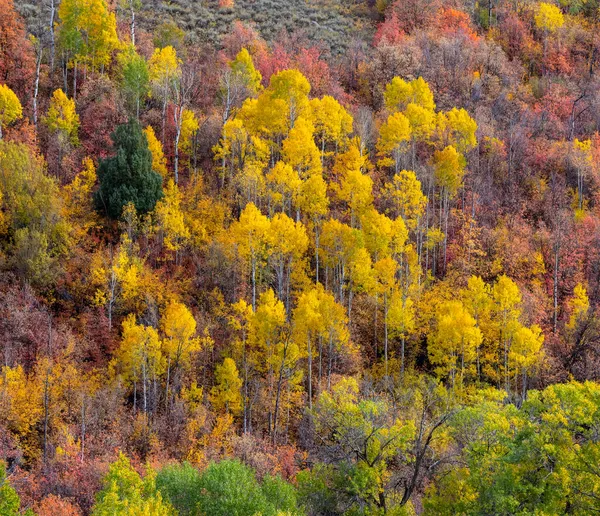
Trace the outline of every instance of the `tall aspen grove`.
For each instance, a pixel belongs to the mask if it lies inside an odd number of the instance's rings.
[[[0,0],[0,516],[583,516],[600,514],[600,0]]]

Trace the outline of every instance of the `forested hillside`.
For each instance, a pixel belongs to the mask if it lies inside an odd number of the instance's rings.
[[[302,1],[0,0],[0,516],[350,515],[586,515],[600,512],[600,82],[600,6],[597,0],[452,0]]]

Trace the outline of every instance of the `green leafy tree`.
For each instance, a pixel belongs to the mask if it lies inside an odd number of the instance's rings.
[[[191,516],[196,514],[196,509],[201,496],[200,479],[200,472],[187,462],[182,464],[167,465],[158,472],[156,478],[156,485],[161,494],[178,512],[180,516]]]

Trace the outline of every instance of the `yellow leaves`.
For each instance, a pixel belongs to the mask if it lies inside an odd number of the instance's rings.
[[[115,14],[110,12],[106,0],[65,0],[58,6],[58,13],[60,20],[59,29],[59,41],[63,48],[68,51],[71,65],[77,62],[84,62],[96,70],[108,65],[113,51],[119,47],[119,41],[117,35]]]
[[[180,73],[180,68],[181,60],[177,57],[176,50],[171,46],[166,46],[166,47],[154,50],[154,52],[149,61],[149,71],[151,81],[161,84],[169,83],[177,78]]]
[[[386,85],[384,96],[385,105],[390,112],[402,111],[411,103],[415,104],[426,110],[434,111],[436,106],[433,95],[426,81],[421,77],[411,81],[407,82],[398,77],[394,77],[390,83]]]
[[[390,115],[387,120],[381,127],[377,147],[378,152],[387,159],[380,160],[380,164],[384,166],[391,165],[395,165],[396,172],[399,168],[400,158],[405,149],[406,145],[411,136],[410,122],[406,116],[401,113],[397,112]]]
[[[63,188],[63,196],[65,200],[65,216],[69,220],[74,231],[79,238],[83,238],[89,230],[97,225],[97,215],[92,202],[92,192],[96,184],[97,179],[95,167],[91,158],[87,157],[82,162],[83,168],[75,177],[71,183]]]
[[[505,321],[509,318],[517,318],[520,314],[521,293],[517,285],[509,278],[505,275],[501,275],[492,290],[492,297],[497,305],[497,309],[502,315]]]
[[[435,151],[433,158],[433,162],[435,169],[435,177],[437,182],[440,187],[446,190],[451,199],[455,196],[462,183],[466,162],[463,156],[452,146],[448,146],[441,151]]]
[[[537,7],[537,11],[534,17],[536,27],[551,33],[563,26],[564,22],[564,17],[560,8],[553,4],[544,2],[540,2]]]
[[[316,98],[311,100],[312,113],[317,134],[321,134],[322,148],[322,152],[324,152],[325,142],[331,142],[336,144],[336,147],[344,143],[348,136],[352,131],[353,118],[333,97],[326,95],[320,99]]]
[[[277,213],[271,220],[270,230],[268,236],[270,249],[273,254],[282,256],[282,258],[287,257],[297,260],[301,259],[308,248],[309,240],[304,226],[301,221],[294,221],[284,213]]]
[[[471,117],[465,109],[460,109],[454,108],[443,115],[441,112],[438,117],[438,130],[460,153],[464,153],[477,145],[476,130],[477,132],[477,123]]]
[[[290,211],[293,202],[302,184],[302,182],[297,172],[288,164],[282,161],[278,161],[272,169],[267,173],[266,177],[270,198],[272,203],[275,208],[279,208],[283,211]]]
[[[284,161],[297,171],[302,179],[309,177],[314,174],[321,172],[322,166],[318,149],[314,141],[314,127],[308,119],[302,117],[297,119],[287,138],[283,141],[282,148],[282,154]]]
[[[586,288],[580,283],[579,283],[574,287],[573,296],[568,304],[571,314],[568,322],[566,326],[570,329],[575,329],[577,323],[585,317],[589,311],[590,305],[589,299]]]
[[[192,148],[192,139],[194,135],[199,128],[199,123],[193,111],[184,108],[182,112],[181,131],[179,146],[180,150],[185,153],[190,153]]]
[[[162,234],[163,244],[167,250],[177,252],[184,246],[186,241],[190,238],[190,232],[185,223],[183,214],[181,207],[182,196],[177,185],[170,179],[164,191],[164,197],[157,204],[155,210],[155,215]]]
[[[427,198],[422,192],[421,183],[417,178],[414,172],[403,170],[394,176],[392,182],[385,185],[384,195],[392,201],[396,215],[402,217],[410,229],[415,229],[419,220],[423,214],[427,202]]]
[[[514,333],[509,358],[519,369],[529,369],[536,365],[539,361],[543,352],[542,349],[544,338],[540,327],[533,324],[530,328],[520,325]]]
[[[230,229],[231,234],[238,247],[239,253],[244,257],[254,260],[262,256],[265,252],[270,226],[270,220],[252,203],[248,203],[240,215],[239,221],[233,223]]]
[[[242,384],[235,361],[230,358],[225,358],[222,364],[215,367],[215,378],[216,384],[211,391],[211,402],[214,408],[217,412],[222,411],[236,415],[242,410],[242,397],[240,391]]]
[[[373,202],[373,195],[372,193],[373,181],[369,175],[362,173],[362,169],[366,162],[366,158],[360,155],[360,151],[356,145],[351,145],[348,151],[338,156],[334,170],[341,176],[339,187],[334,187],[339,198],[347,203],[350,209],[352,222],[364,212]]]
[[[116,354],[116,360],[123,375],[131,382],[145,380],[153,376],[162,374],[165,369],[165,361],[161,351],[161,342],[157,330],[150,326],[137,325],[134,314],[129,314],[122,324],[122,334],[120,346]]]
[[[314,221],[320,219],[327,214],[329,205],[329,200],[327,196],[327,185],[321,174],[313,174],[302,182],[296,201],[298,209],[308,216]]]
[[[462,381],[465,373],[465,369],[474,361],[477,348],[481,345],[483,337],[481,331],[477,326],[475,320],[460,301],[447,301],[440,306],[436,327],[436,332],[429,335],[428,342],[428,352],[430,361],[436,366],[436,372],[441,376],[451,376],[454,385],[456,372],[460,369]]]
[[[436,127],[436,117],[434,112],[417,104],[411,103],[405,109],[404,114],[409,121],[411,130],[412,137],[420,141],[427,141],[434,132]]]
[[[152,126],[147,126],[143,131],[146,136],[148,144],[148,147],[152,155],[152,169],[163,177],[163,181],[168,175],[166,158],[165,158],[162,145],[156,136]]]
[[[9,429],[20,437],[25,438],[42,416],[42,394],[41,385],[28,378],[21,365],[14,367],[3,366],[0,375],[0,419],[6,422]]]
[[[165,336],[163,340],[163,351],[168,358],[176,364],[181,363],[185,366],[188,365],[191,354],[201,350],[201,340],[193,336],[196,334],[196,322],[190,310],[182,303],[172,300],[165,306],[160,323],[161,329]]]
[[[2,137],[2,129],[6,127],[22,117],[22,106],[16,94],[5,84],[0,84],[0,140]]]
[[[76,112],[74,100],[68,98],[62,90],[55,90],[50,101],[50,107],[44,121],[50,131],[54,133],[58,133],[60,136],[74,145],[78,145],[79,116]]]
[[[242,48],[233,61],[230,62],[229,65],[232,71],[241,77],[246,87],[254,94],[258,92],[261,88],[262,76],[259,71],[255,68],[250,54],[246,48]]]

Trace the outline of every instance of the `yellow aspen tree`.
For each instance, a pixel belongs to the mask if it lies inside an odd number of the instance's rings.
[[[402,218],[409,229],[414,230],[419,226],[419,222],[424,212],[427,202],[427,197],[423,194],[421,183],[417,178],[413,171],[402,170],[397,174],[395,174],[391,182],[385,184],[384,196],[392,203],[394,216]]]
[[[255,68],[251,55],[246,48],[242,48],[235,57],[236,58],[229,63],[229,66],[233,73],[240,77],[244,85],[252,94],[256,94],[261,89],[262,77],[261,73]]]
[[[50,101],[49,109],[44,121],[50,131],[55,134],[65,143],[69,142],[73,145],[78,145],[79,116],[76,112],[74,100],[68,98],[62,90],[59,89],[54,91]]]
[[[505,387],[506,391],[510,393],[509,374],[509,354],[512,341],[512,335],[516,326],[520,315],[521,294],[519,289],[512,279],[509,278],[505,275],[501,275],[492,288],[492,295],[495,305],[495,312],[499,329],[499,342],[503,356],[503,363]]]
[[[174,181],[170,179],[164,191],[164,197],[157,203],[154,211],[157,221],[162,243],[166,250],[175,253],[175,261],[178,263],[179,252],[190,237],[190,232],[185,223],[183,212],[181,208],[182,195]]]
[[[329,390],[331,386],[331,377],[333,370],[333,364],[336,353],[344,355],[347,357],[356,351],[352,345],[348,328],[348,319],[343,306],[335,301],[334,296],[328,291],[324,289],[318,289],[318,309],[322,323],[318,341],[318,385],[321,385],[324,373],[323,368],[324,345],[327,345],[327,389]]]
[[[295,337],[301,350],[306,350],[308,381],[308,400],[309,410],[312,410],[313,384],[313,353],[314,347],[319,335],[322,331],[323,323],[319,309],[319,291],[323,289],[322,284],[317,284],[317,286],[304,291],[299,297],[296,307],[293,313],[293,325]]]
[[[348,319],[351,320],[353,295],[363,293],[370,295],[374,294],[376,284],[371,255],[365,247],[360,247],[353,253],[348,266],[349,270],[348,277],[349,281],[348,288]]]
[[[167,360],[167,374],[165,390],[165,402],[167,409],[170,405],[169,392],[172,372],[174,373],[178,372],[180,368],[184,368],[189,366],[192,354],[201,350],[202,340],[196,337],[196,322],[191,312],[184,304],[174,300],[170,300],[166,306],[161,316],[160,327],[163,334],[162,345],[162,350]]]
[[[245,435],[249,430],[250,408],[251,402],[249,394],[249,379],[252,371],[256,369],[256,364],[254,360],[256,354],[250,346],[254,343],[250,338],[250,332],[254,314],[251,306],[245,300],[241,299],[231,306],[232,313],[229,319],[229,325],[238,335],[234,343],[234,355],[241,366],[241,370],[243,375],[242,384],[243,393],[242,398],[243,422],[243,431]]]
[[[389,116],[386,122],[381,126],[379,138],[377,142],[377,150],[382,157],[378,162],[380,166],[393,166],[396,174],[399,171],[402,157],[406,150],[406,144],[410,139],[411,136],[410,123],[407,117],[403,113],[396,112]]]
[[[76,238],[83,240],[90,230],[98,225],[98,216],[93,204],[92,192],[96,185],[97,179],[96,170],[93,162],[91,158],[87,157],[82,160],[83,169],[75,176],[72,182],[63,188],[63,197],[65,201],[65,205],[66,217],[70,223]]]
[[[252,304],[253,310],[256,310],[257,270],[262,264],[266,257],[270,227],[270,220],[252,203],[248,203],[240,215],[239,220],[233,223],[230,230],[240,256],[248,261],[251,273],[252,289]]]
[[[545,2],[540,2],[537,7],[534,19],[536,27],[543,32],[543,68],[542,72],[545,73],[545,64],[547,52],[547,44],[549,35],[554,33],[564,25],[564,17],[559,7],[551,3]]]
[[[251,321],[249,338],[256,353],[253,359],[257,369],[265,376],[266,385],[259,390],[268,414],[268,422],[269,434],[271,432],[274,416],[274,410],[277,405],[276,394],[276,372],[280,362],[277,352],[281,343],[285,340],[286,312],[283,302],[277,298],[272,289],[268,289],[260,295],[257,308]]]
[[[528,327],[519,325],[515,331],[512,340],[509,356],[509,361],[514,365],[515,377],[521,376],[522,383],[521,387],[522,391],[522,398],[525,399],[527,390],[527,385],[528,371],[531,371],[541,360],[543,353],[542,347],[544,339],[540,326],[534,325]]]
[[[161,97],[162,103],[162,124],[161,141],[164,147],[165,141],[166,108],[169,100],[169,96],[173,86],[179,79],[181,75],[181,60],[177,57],[176,50],[170,45],[160,49],[155,49],[149,61],[149,71],[150,79],[155,91],[155,95]]]
[[[0,84],[0,139],[2,139],[3,129],[22,117],[22,106],[16,94],[5,84]]]
[[[153,128],[149,125],[143,131],[146,136],[148,144],[148,147],[152,155],[152,169],[163,177],[163,181],[167,178],[168,174],[166,158],[164,154],[161,142],[157,139]]]
[[[482,330],[484,340],[488,340],[492,332],[491,323],[493,304],[491,287],[483,281],[482,277],[476,276],[471,276],[468,280],[467,288],[463,289],[461,293],[462,302],[465,307],[474,318],[478,327]],[[477,379],[481,380],[481,346],[477,346],[476,351],[476,365]]]
[[[339,102],[329,95],[325,95],[320,99],[316,98],[311,100],[311,105],[316,134],[319,138],[321,143],[321,161],[323,165],[326,154],[325,149],[327,143],[334,144],[336,154],[339,147],[343,145],[352,131],[353,118],[344,108]]]
[[[392,113],[405,110],[408,104],[412,103],[432,112],[434,111],[436,107],[433,94],[426,81],[421,77],[408,82],[398,77],[394,77],[391,82],[386,85],[384,96],[384,101],[387,109]]]
[[[436,129],[436,117],[434,112],[417,104],[409,103],[403,113],[409,121],[411,138],[411,150],[412,168],[414,168],[416,163],[416,142],[427,142]]]
[[[350,213],[351,226],[354,227],[361,216],[373,203],[373,181],[369,175],[362,172],[367,160],[366,157],[361,155],[359,147],[351,143],[349,150],[338,156],[334,169],[340,179],[339,186],[335,185],[334,188],[339,199],[347,203]]]
[[[296,170],[301,178],[305,179],[322,171],[321,159],[319,151],[314,141],[314,127],[310,121],[304,117],[300,117],[296,121],[288,136],[282,143],[282,156],[283,160]]]
[[[220,170],[221,174],[221,186],[224,186],[226,176],[230,181],[236,171],[243,169],[246,157],[249,152],[251,144],[251,138],[243,122],[239,117],[226,121],[223,127],[220,140],[212,149],[216,160],[221,162]]]
[[[315,263],[316,281],[319,282],[320,264],[320,241],[322,229],[322,221],[327,214],[329,209],[329,200],[327,196],[327,185],[321,174],[314,174],[302,182],[298,193],[295,200],[295,204],[297,209],[297,218],[302,213],[307,217],[311,224],[314,235]]]
[[[127,318],[123,321],[121,343],[115,355],[115,365],[127,381],[133,383],[133,412],[135,416],[138,406],[138,385],[141,384],[142,404],[142,409],[145,415],[149,410],[149,396],[152,400],[152,410],[156,410],[156,406],[158,394],[158,380],[165,370],[165,358],[161,349],[161,342],[157,330],[150,326],[137,325],[134,314],[129,314]]]
[[[579,282],[574,288],[573,292],[573,296],[568,303],[571,315],[567,324],[566,327],[571,330],[575,329],[578,323],[585,318],[589,311],[590,305],[589,299],[586,288]]]
[[[401,344],[400,354],[401,364],[401,374],[403,375],[405,371],[406,338],[415,331],[415,313],[414,302],[408,295],[405,289],[395,289],[392,294],[389,302],[388,317],[389,333],[391,338],[400,338]]]
[[[234,360],[230,358],[225,358],[222,364],[216,366],[215,371],[215,378],[216,384],[211,390],[211,394],[210,401],[216,411],[219,412],[223,411],[228,414],[237,415],[241,412],[242,406],[242,398],[241,394],[242,380],[240,379],[238,370]]]
[[[442,145],[446,146],[451,145],[456,148],[458,152],[464,154],[477,145],[477,139],[476,135],[477,129],[477,123],[464,108],[454,108],[445,113],[439,113],[437,121],[437,130],[441,137]]]
[[[434,170],[436,183],[440,189],[439,197],[440,209],[439,229],[442,231],[442,223],[444,236],[443,240],[444,246],[444,266],[446,261],[448,226],[448,221],[450,209],[450,202],[456,195],[461,186],[465,171],[466,161],[464,157],[452,146],[448,146],[441,151],[435,151],[433,158]]]
[[[353,228],[333,218],[323,223],[321,239],[321,244],[323,252],[323,263],[327,267],[327,271],[331,270],[333,277],[333,285],[332,290],[336,291],[336,296],[339,302],[344,303],[344,288],[346,284],[346,278],[348,271],[348,265],[355,250],[360,247],[362,235],[359,230]]]
[[[282,101],[286,108],[283,113],[288,130],[294,127],[298,118],[310,112],[310,102],[308,98],[310,91],[310,83],[302,73],[297,70],[289,69],[276,73],[271,77],[269,86],[264,97],[271,101]],[[273,107],[281,104],[275,103]]]
[[[273,168],[270,169],[266,176],[267,188],[271,207],[291,216],[293,201],[297,196],[301,186],[302,182],[296,170],[286,163],[282,161],[278,161]]]
[[[396,287],[396,275],[398,267],[397,262],[393,259],[389,257],[385,257],[375,262],[374,267],[375,276],[377,283],[376,285],[377,293],[382,295],[383,300],[384,320],[384,357],[385,377],[387,382],[388,374],[388,361],[389,327],[389,309],[390,299]],[[376,310],[379,308],[376,305]]]
[[[439,308],[436,324],[436,330],[428,336],[428,351],[429,359],[436,368],[436,373],[441,377],[445,378],[449,377],[453,388],[456,386],[456,375],[460,374],[459,385],[463,385],[465,374],[469,372],[469,367],[475,359],[477,347],[481,344],[482,334],[474,319],[460,301],[449,301],[442,304]]]
[[[285,302],[286,307],[290,307],[290,283],[292,272],[294,265],[302,260],[308,248],[309,242],[305,227],[301,221],[294,222],[290,217],[283,213],[278,213],[271,219],[270,230],[268,235],[269,245],[269,258],[272,263],[276,273],[277,281],[278,297]]]

